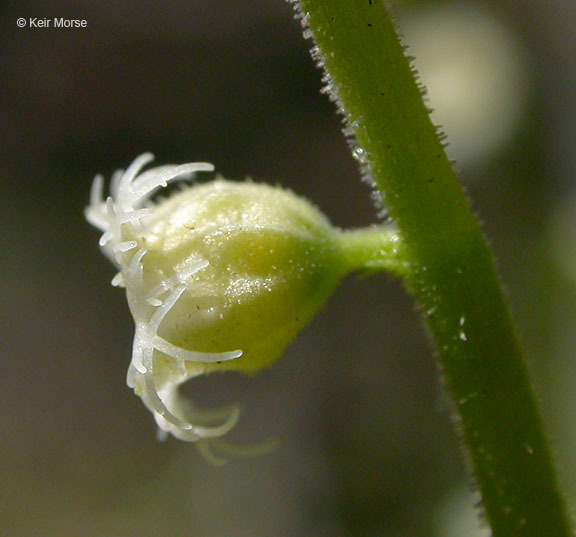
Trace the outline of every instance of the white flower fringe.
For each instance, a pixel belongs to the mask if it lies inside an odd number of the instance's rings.
[[[127,375],[127,384],[139,392],[147,407],[152,411],[161,430],[185,441],[198,441],[200,451],[215,464],[222,464],[225,460],[215,455],[205,439],[214,439],[223,436],[232,429],[238,420],[239,410],[235,407],[213,412],[200,412],[178,394],[178,384],[198,374],[186,372],[186,362],[204,363],[219,362],[237,359],[243,354],[241,350],[218,353],[195,352],[174,345],[160,336],[159,331],[163,321],[180,297],[187,289],[186,282],[192,275],[208,266],[209,260],[200,261],[189,268],[186,273],[165,279],[152,286],[145,281],[142,261],[148,252],[135,239],[145,228],[144,218],[154,213],[154,206],[151,201],[153,194],[169,183],[186,179],[201,171],[213,171],[214,167],[208,163],[194,163],[156,167],[141,173],[142,168],[153,160],[153,155],[146,153],[136,158],[126,171],[119,170],[113,175],[109,195],[105,200],[103,193],[104,181],[101,175],[95,177],[91,190],[90,203],[85,212],[88,221],[103,232],[100,242],[103,251],[118,266],[119,271],[112,281],[112,285],[126,288],[128,304],[136,324],[132,358]],[[177,363],[181,379],[157,388],[154,374],[156,350]],[[227,443],[224,452],[242,454],[251,454],[244,448],[235,449]],[[251,452],[262,451],[263,446],[258,446]],[[221,422],[210,427],[203,424]]]

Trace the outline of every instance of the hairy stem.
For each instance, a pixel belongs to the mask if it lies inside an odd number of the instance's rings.
[[[359,145],[357,150],[386,201],[386,205],[404,240],[403,258],[410,265],[405,277],[408,289],[417,299],[434,343],[452,398],[459,426],[467,447],[488,520],[496,537],[567,537],[571,535],[563,501],[559,494],[553,466],[524,361],[490,252],[444,151],[436,129],[431,122],[412,72],[382,0],[299,0],[301,14],[318,46],[317,54],[330,77],[330,91],[339,102]]]

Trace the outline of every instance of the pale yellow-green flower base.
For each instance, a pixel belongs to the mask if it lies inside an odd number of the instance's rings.
[[[238,359],[220,363],[203,364],[204,371],[233,370],[252,373],[268,365],[280,356],[285,347],[323,303],[345,271],[337,233],[322,214],[306,201],[287,191],[262,184],[229,182],[218,180],[182,192],[163,202],[146,222],[148,232],[141,239],[148,250],[144,260],[144,275],[154,280],[172,276],[190,264],[206,258],[210,265],[195,274],[186,282],[187,290],[166,317],[160,335],[177,346],[200,352],[224,352],[236,349],[242,349],[242,356]],[[171,358],[164,358],[158,372],[178,367]]]

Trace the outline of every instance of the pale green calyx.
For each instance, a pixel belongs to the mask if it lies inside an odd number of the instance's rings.
[[[135,322],[135,337],[127,381],[154,415],[160,430],[187,441],[213,439],[226,434],[238,420],[237,407],[209,413],[199,411],[179,395],[178,386],[187,380],[207,372],[229,370],[253,373],[271,364],[322,304],[343,275],[354,268],[364,267],[372,270],[386,268],[397,253],[397,236],[380,230],[345,232],[333,228],[325,217],[307,201],[282,188],[248,182],[232,182],[221,179],[186,187],[166,199],[152,201],[151,197],[170,182],[187,179],[197,172],[214,170],[211,164],[201,163],[156,167],[140,173],[142,168],[153,159],[152,155],[144,154],[137,158],[128,169],[114,174],[108,199],[103,199],[103,178],[99,176],[94,180],[90,204],[86,211],[88,221],[103,231],[99,245],[120,270],[111,283],[126,288],[127,300]]]

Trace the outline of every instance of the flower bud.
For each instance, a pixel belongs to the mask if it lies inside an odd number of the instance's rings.
[[[152,195],[170,182],[188,178],[195,172],[213,170],[210,164],[200,163],[158,167],[139,173],[153,157],[145,153],[124,172],[117,172],[113,179],[109,197],[103,201],[101,176],[95,178],[87,219],[104,232],[99,244],[120,270],[112,284],[125,287],[129,306],[135,322],[135,334],[132,359],[128,373],[128,383],[154,414],[160,429],[184,440],[193,441],[222,436],[234,426],[238,417],[237,408],[209,414],[199,411],[179,396],[178,387],[182,382],[204,373],[227,370],[254,373],[275,361],[302,327],[320,307],[346,270],[339,233],[315,207],[305,200],[282,188],[248,182],[237,183],[219,179],[187,187],[164,199],[151,200]]]

